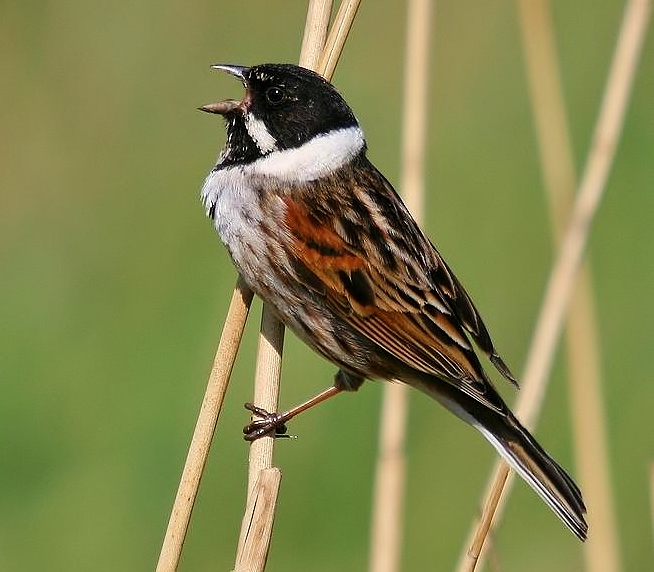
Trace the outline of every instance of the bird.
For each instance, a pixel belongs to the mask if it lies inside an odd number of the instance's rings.
[[[285,423],[297,414],[341,392],[357,390],[366,379],[394,381],[416,388],[477,429],[562,521],[582,542],[587,536],[586,510],[581,492],[571,477],[542,447],[514,415],[494,387],[474,348],[486,357],[502,376],[517,387],[517,380],[499,354],[473,301],[389,182],[367,157],[367,142],[357,117],[336,88],[319,74],[292,64],[268,63],[251,66],[216,64],[211,67],[239,79],[245,89],[244,97],[201,106],[199,110],[223,116],[228,136],[216,163],[207,176],[201,191],[202,204],[243,280],[305,344],[338,367],[333,385],[305,402],[280,414],[246,404],[257,418],[243,430],[248,440],[285,431]]]

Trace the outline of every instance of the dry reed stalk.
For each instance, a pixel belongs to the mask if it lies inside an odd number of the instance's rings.
[[[281,478],[281,471],[263,473],[273,468],[273,453],[275,439],[274,435],[266,435],[250,443],[248,470],[248,483],[246,505],[237,550],[235,572],[252,572],[264,570],[271,537],[276,505],[276,498]],[[278,411],[279,386],[284,336],[284,326],[274,314],[269,305],[263,304],[255,375],[253,404],[269,411]],[[253,530],[260,531],[260,535],[252,535]],[[274,476],[275,482],[269,482]]]
[[[157,572],[173,572],[177,569],[188,525],[213,435],[244,328],[253,293],[239,275],[236,285],[191,443],[164,539],[157,566]],[[247,561],[256,553],[263,569],[268,550],[281,471],[264,467],[272,462],[272,446],[262,444],[273,438],[263,438],[261,447],[256,447],[254,457],[251,452],[249,487],[252,499],[248,504],[252,511],[245,511],[248,527],[256,526],[262,534],[253,536],[243,535],[239,543],[238,565],[249,571]],[[283,337],[283,325],[263,307],[262,319],[262,333],[264,356],[259,358],[262,372],[260,394],[268,396],[259,400],[255,390],[255,402],[276,401],[270,410],[276,409]],[[310,0],[300,65],[315,68],[323,45],[332,5],[331,0]],[[337,31],[333,36],[328,56],[324,55],[324,69],[329,67],[331,71],[322,73],[331,76],[334,70],[360,1],[344,2],[335,20]],[[250,542],[254,537],[257,545],[253,547]],[[254,501],[262,499],[263,503]]]
[[[399,569],[400,563],[403,531],[404,495],[406,476],[406,463],[404,451],[405,436],[408,412],[408,394],[406,386],[397,383],[389,383],[384,386],[380,419],[379,440],[374,489],[371,531],[369,566],[370,572],[393,572]]]
[[[253,293],[239,276],[232,297],[215,357],[204,397],[171,513],[156,569],[157,572],[174,572],[177,568],[190,518],[213,435],[223,402],[253,296]]]
[[[332,77],[343,50],[345,42],[350,31],[355,17],[357,13],[361,0],[342,0],[326,41],[316,71],[329,81]]]
[[[222,334],[193,436],[165,535],[156,570],[160,572],[174,572],[178,566],[183,544],[213,435],[242,335],[253,294],[239,275],[234,291]],[[320,53],[320,49],[315,46],[315,38],[321,38],[323,43],[331,9],[331,0],[311,0],[306,27],[313,26],[311,34],[307,34],[303,43],[303,55],[309,49],[307,57],[310,63],[318,58],[310,52]],[[321,31],[322,25],[325,31]]]
[[[284,326],[265,303],[262,312],[261,330],[255,378],[254,405],[270,411],[276,411],[278,407],[278,399],[284,332]],[[308,8],[299,64],[313,70],[323,49],[332,8],[332,0],[310,0]],[[260,470],[272,467],[274,436],[265,436],[252,442],[250,449],[248,499],[251,496]]]
[[[374,572],[396,572],[400,565],[403,525],[404,497],[406,470],[404,447],[408,410],[408,399],[407,388],[402,384],[391,383],[384,386],[380,425],[379,447],[376,470],[373,507],[369,571]],[[431,15],[431,0],[411,0],[408,4],[404,76],[402,152],[402,170],[400,188],[409,209],[419,224],[423,223],[424,199],[424,170],[427,124],[428,64]]]
[[[616,520],[610,483],[608,453],[601,386],[598,334],[589,265],[587,260],[581,268],[567,319],[566,349],[577,471],[587,505],[593,508],[588,515],[589,529],[593,530],[584,547],[587,569],[591,572],[617,572],[621,569]],[[576,178],[563,97],[549,4],[548,0],[522,0],[518,3],[532,105],[539,144],[540,158],[555,243],[559,246],[573,199]]]
[[[311,70],[318,71],[318,63],[325,47],[330,18],[333,7],[333,0],[310,0],[308,7],[304,33],[299,61],[299,65]]]
[[[281,470],[275,466],[259,470],[256,484],[248,500],[242,527],[242,534],[234,572],[263,572],[266,564],[281,479]]]
[[[569,224],[563,239],[561,248],[551,274],[528,357],[523,387],[515,412],[527,427],[532,427],[543,396],[556,344],[582,259],[593,217],[601,200],[623,122],[627,103],[650,12],[650,0],[631,0],[626,7],[590,151]],[[461,558],[458,571],[472,571],[476,568],[483,545],[496,514],[501,499],[506,497],[508,489],[504,482],[509,478],[509,468],[501,461],[495,467],[483,504],[482,515]]]
[[[274,436],[265,436],[251,443],[250,452],[248,498],[237,551],[235,572],[259,572],[264,570],[270,544],[281,472],[272,468]],[[334,27],[337,31],[334,35],[334,43],[329,49],[329,57],[324,60],[331,68],[329,73],[322,69],[316,70],[323,49],[332,7],[332,1],[312,0],[309,5],[299,64],[309,69],[331,75],[339,58],[356,11],[344,3],[336,16]],[[256,375],[254,404],[270,411],[277,411],[284,327],[264,303]],[[272,485],[267,479],[275,479]]]
[[[598,333],[590,275],[584,266],[571,302],[566,340],[569,377],[569,390],[571,398],[572,423],[577,471],[586,504],[590,509],[587,517],[590,534],[584,546],[586,569],[590,572],[618,572],[622,569],[617,525],[610,477],[608,451],[601,386]]]

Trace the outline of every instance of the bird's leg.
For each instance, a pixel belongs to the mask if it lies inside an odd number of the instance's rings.
[[[246,403],[245,408],[251,411],[260,418],[253,421],[243,429],[244,437],[246,441],[253,441],[261,437],[272,433],[276,436],[283,436],[286,432],[286,428],[285,423],[300,413],[340,393],[342,389],[332,386],[323,391],[304,402],[288,410],[281,413],[277,412],[270,412],[256,406],[252,403]]]
[[[346,390],[353,391],[359,388],[363,382],[364,378],[339,370],[335,377],[334,385],[326,389],[302,403],[284,412],[269,412],[250,403],[245,403],[245,408],[261,418],[253,421],[243,429],[244,437],[246,441],[253,441],[261,437],[272,433],[276,436],[280,436],[286,433],[285,423],[297,415],[326,400]]]

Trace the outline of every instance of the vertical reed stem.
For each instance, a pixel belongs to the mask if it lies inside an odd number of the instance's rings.
[[[234,291],[227,315],[202,404],[173,506],[156,569],[156,572],[173,572],[177,570],[186,533],[213,436],[239,346],[252,299],[253,293],[239,276]]]
[[[374,572],[395,572],[400,569],[406,472],[404,447],[408,410],[408,398],[407,389],[404,385],[391,383],[384,386],[380,425],[379,449],[377,461],[373,507],[369,571]],[[431,0],[410,0],[408,4],[407,20],[404,87],[403,126],[401,151],[402,157],[401,191],[408,207],[419,224],[424,220],[424,171],[427,125],[427,110],[429,46],[431,17]]]
[[[343,50],[345,42],[350,31],[358,10],[361,0],[342,0],[338,11],[326,41],[316,71],[330,81],[332,77]]]
[[[591,147],[569,224],[563,239],[560,251],[552,271],[528,356],[522,391],[516,409],[516,414],[528,428],[533,426],[542,400],[551,363],[588,238],[591,225],[605,188],[605,184],[614,156],[624,118],[629,95],[649,18],[650,0],[631,0],[626,7]],[[459,571],[472,571],[476,568],[483,545],[502,499],[506,497],[511,478],[507,478],[509,470],[505,463],[499,463],[494,470],[483,504],[484,511],[461,558]]]
[[[272,466],[274,437],[265,436],[251,443],[250,451],[248,497],[246,510],[242,525],[236,561],[236,572],[262,572],[265,568],[272,532],[281,472]],[[277,410],[284,327],[268,306],[264,303],[255,387],[255,405],[271,411]],[[299,63],[304,67],[315,70],[324,46],[332,4],[331,0],[310,0]],[[339,32],[337,41],[330,51],[331,74],[338,60],[355,14],[356,10],[340,10],[335,23]],[[344,23],[342,19],[350,19]]]
[[[616,522],[610,483],[608,454],[602,397],[598,337],[589,264],[587,260],[581,268],[567,319],[566,352],[577,465],[580,483],[587,506],[592,508],[588,515],[589,528],[593,531],[585,545],[584,550],[588,572],[617,572],[621,569]],[[541,164],[555,243],[559,246],[572,202],[576,178],[563,97],[548,0],[522,0],[518,3],[532,104],[540,150]]]
[[[265,568],[270,542],[281,475],[279,469],[273,470],[273,453],[275,437],[267,435],[251,442],[249,454],[248,487],[246,506],[237,551],[235,572],[262,572]],[[269,305],[263,304],[254,387],[254,404],[268,411],[277,411],[284,336],[284,326],[274,314]]]

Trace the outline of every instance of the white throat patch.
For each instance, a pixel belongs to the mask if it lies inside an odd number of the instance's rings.
[[[254,117],[251,113],[245,113],[245,125],[249,135],[258,147],[262,154],[266,154],[277,149],[277,143],[274,137],[271,135],[263,121]]]

